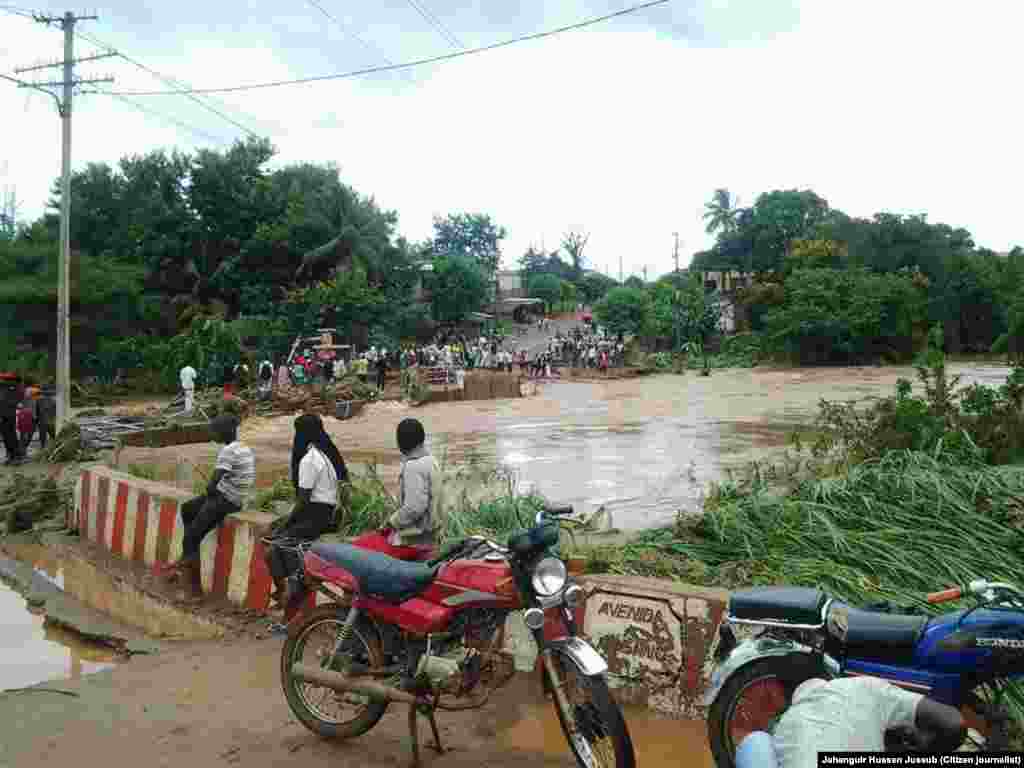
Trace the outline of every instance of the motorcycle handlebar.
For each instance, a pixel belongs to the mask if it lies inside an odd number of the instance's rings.
[[[959,599],[963,596],[963,588],[957,587],[941,591],[930,593],[926,596],[927,603],[936,604]]]
[[[544,513],[552,516],[569,515],[573,514],[573,509],[572,505],[560,505],[558,506],[545,506],[543,509]]]

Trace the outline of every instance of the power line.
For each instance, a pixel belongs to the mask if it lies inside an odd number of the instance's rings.
[[[122,97],[118,97],[143,112],[147,112],[220,144],[225,144],[229,142],[198,129],[168,115],[144,108],[140,105]],[[117,56],[147,72],[173,87],[179,86],[179,82],[160,73],[117,50]],[[253,137],[259,137],[256,133],[194,96],[184,94],[190,99]],[[96,38],[77,29],[77,35],[97,45],[112,49],[113,47]],[[20,9],[16,9],[10,6],[0,6],[0,11],[27,16],[34,19],[34,15],[18,13]],[[32,87],[29,83],[7,76],[0,76],[25,87]],[[93,93],[106,93],[96,91]]]
[[[409,5],[413,7],[426,22],[432,26],[452,45],[457,48],[464,48],[465,46],[441,23],[439,19],[417,0],[408,0]]]
[[[551,30],[524,36],[480,47],[394,65],[366,68],[344,73],[229,87],[164,91],[94,91],[99,93],[136,97],[237,92],[339,79],[346,79],[364,75],[406,69],[426,64],[436,63],[509,46],[518,43],[550,37],[564,32],[579,29],[669,2],[669,0],[650,0],[650,1],[609,14]]]
[[[207,110],[236,127],[251,137],[258,138],[258,134],[199,98],[189,93],[184,93],[185,96]],[[183,84],[187,86],[188,84],[165,75],[119,51],[118,56],[133,65],[145,71],[171,87],[179,87]],[[80,32],[80,36],[89,41],[108,48],[112,47],[93,37]]]
[[[132,106],[136,109],[142,112],[159,118],[174,124],[181,128],[192,132],[214,142],[224,145],[231,144],[227,140],[215,136],[192,126],[166,114],[141,105],[137,102],[125,97],[115,94],[110,94],[111,96]]]
[[[310,4],[316,8],[326,17],[333,22],[347,35],[359,43],[365,48],[376,56],[378,56],[390,66],[394,66],[394,63],[385,56],[378,50],[349,29],[347,25],[344,24],[331,14],[316,0],[307,0]]]

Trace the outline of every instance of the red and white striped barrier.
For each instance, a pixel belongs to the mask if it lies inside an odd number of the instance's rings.
[[[193,496],[166,484],[146,480],[101,466],[94,466],[82,470],[75,487],[75,503],[67,521],[68,528],[79,531],[80,536],[123,558],[150,566],[176,560],[181,557],[184,529],[179,508]],[[244,512],[229,516],[214,534],[206,537],[201,546],[202,577],[204,592],[226,598],[236,605],[261,610],[268,606],[271,581],[264,562],[261,538],[273,519],[271,515],[255,512]]]

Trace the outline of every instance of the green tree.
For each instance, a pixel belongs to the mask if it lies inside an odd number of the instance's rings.
[[[560,288],[560,298],[563,305],[569,305],[570,307],[576,304],[577,288],[574,283],[567,281],[561,281]]]
[[[599,272],[591,272],[583,277],[579,285],[579,288],[587,304],[592,305],[605,296],[613,287],[617,286],[617,281]]]
[[[594,312],[600,322],[613,333],[641,334],[650,309],[650,298],[645,290],[621,286],[610,289],[604,298],[597,302],[594,308]]]
[[[458,255],[435,257],[433,264],[433,275],[431,280],[432,294],[432,304],[434,319],[440,322],[461,322],[469,313],[480,310],[489,297],[491,284],[480,264],[472,258]]]
[[[786,255],[793,241],[805,237],[826,218],[829,210],[827,201],[810,190],[778,190],[760,195],[754,205],[751,216],[742,221],[746,232],[740,232],[751,240],[752,247],[749,271],[765,272],[780,272]]]
[[[586,267],[586,263],[584,255],[584,251],[590,236],[588,233],[569,231],[563,236],[561,244],[562,249],[567,253],[571,261],[572,269],[571,274],[569,277],[573,282],[577,282],[582,278],[583,272]]]
[[[562,281],[554,274],[547,273],[537,275],[531,278],[528,284],[528,293],[531,298],[539,298],[544,300],[546,310],[548,310],[561,299],[561,291]]]
[[[483,268],[486,276],[491,277],[497,271],[501,256],[500,241],[505,238],[507,233],[505,228],[497,226],[488,214],[478,213],[455,213],[442,218],[436,215],[433,222],[434,230],[433,246],[435,255],[458,255],[472,258]]]
[[[721,315],[720,296],[718,292],[710,292],[706,290],[699,275],[692,275],[683,287],[675,291],[673,319],[673,345],[677,348],[692,342],[699,343],[704,349],[709,338],[720,331]]]
[[[915,324],[920,322],[924,311],[922,289],[910,275],[874,274],[862,268],[838,269],[796,269],[786,281],[784,304],[768,312],[766,329],[771,345],[801,364],[865,362],[889,351],[906,354],[909,350],[907,344]]]
[[[718,232],[724,235],[728,235],[735,229],[738,206],[738,201],[726,188],[720,188],[715,190],[711,200],[705,204],[705,210],[703,218],[706,222],[706,233],[711,234]]]
[[[638,289],[643,289],[645,286],[644,282],[639,276],[632,275],[624,280],[624,285],[631,288]]]

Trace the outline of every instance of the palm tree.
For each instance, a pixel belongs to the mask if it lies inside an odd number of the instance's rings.
[[[738,211],[738,198],[732,196],[728,189],[720,188],[715,190],[711,200],[705,204],[705,211],[703,218],[707,221],[706,232],[712,234],[719,230],[726,234],[732,232],[736,225],[736,218]]]

